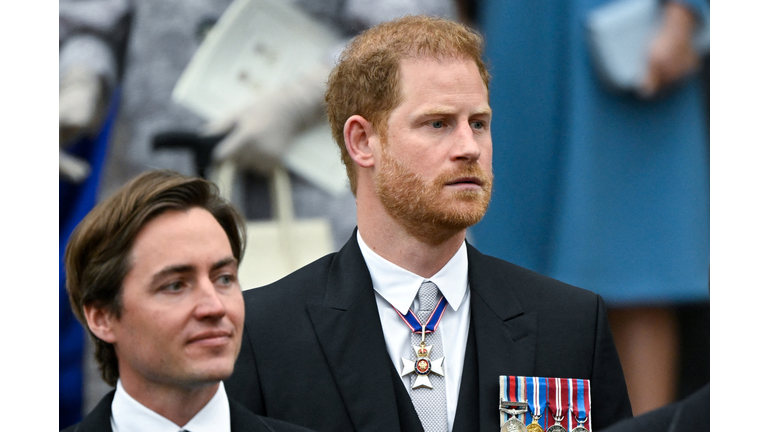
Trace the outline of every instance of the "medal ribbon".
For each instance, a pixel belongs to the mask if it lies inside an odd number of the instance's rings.
[[[569,379],[569,387],[572,394],[571,399],[570,397],[571,403],[570,408],[573,413],[576,420],[579,425],[583,424],[586,420],[588,411],[586,407],[588,402],[586,395],[587,393],[586,388],[588,387],[589,381],[580,379]]]
[[[589,430],[592,430],[591,423],[591,392],[590,387],[591,385],[589,380],[584,380],[584,390],[585,414],[587,421]]]
[[[561,422],[563,419],[563,412],[568,410],[569,402],[567,392],[563,391],[562,385],[566,383],[565,379],[557,378],[547,378],[548,383],[547,394],[547,400],[550,412],[552,411],[556,424]]]
[[[516,393],[516,377],[510,376],[502,376],[502,399],[508,401],[515,401]]]
[[[443,295],[427,320],[425,333],[431,333],[435,331],[441,320],[446,309],[447,303],[446,299]],[[422,325],[411,309],[409,309],[408,313],[404,315],[392,306],[401,318],[409,327],[414,333],[421,333],[422,329]]]
[[[516,376],[517,386],[517,401],[522,402],[527,401],[526,380],[525,376]]]
[[[526,381],[525,377],[519,376],[500,376],[501,396],[502,400],[514,402],[526,402]],[[501,422],[502,424],[508,420],[511,416],[509,413],[501,412],[502,417]]]
[[[500,376],[500,401],[513,401],[512,396],[516,395],[515,391],[516,383],[515,377],[509,376]],[[500,424],[503,425],[508,419],[510,415],[500,410]],[[500,405],[501,408],[501,402]]]
[[[537,377],[526,377],[527,383],[527,400],[532,418],[539,418],[541,415],[542,407],[546,406],[547,389],[547,378]],[[543,426],[543,422],[538,422]]]

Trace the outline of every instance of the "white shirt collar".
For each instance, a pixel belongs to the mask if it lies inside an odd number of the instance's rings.
[[[194,432],[231,432],[229,404],[224,387],[221,382],[213,398],[185,425],[181,427],[138,402],[125,391],[120,380],[118,380],[115,394],[112,404],[112,412],[111,423],[113,432],[178,432],[184,429]]]
[[[429,280],[436,284],[447,300],[452,310],[456,311],[466,296],[468,285],[468,263],[466,243],[462,242],[461,247],[445,266],[432,277],[428,279],[423,278],[388,261],[376,253],[365,244],[358,228],[357,239],[361,251],[370,273],[375,291],[385,299],[401,313],[406,314],[417,295],[420,286],[423,281]]]

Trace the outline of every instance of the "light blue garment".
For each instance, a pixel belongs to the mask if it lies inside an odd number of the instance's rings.
[[[610,305],[656,304],[708,299],[709,239],[709,150],[701,85],[697,78],[690,78],[656,101],[642,101],[633,96],[608,92],[600,82],[590,61],[584,25],[588,12],[606,0],[584,0],[545,2],[534,0],[485,0],[480,4],[479,19],[487,43],[486,54],[491,67],[491,103],[493,114],[495,188],[488,214],[470,233],[480,250],[564,281],[600,293]],[[690,2],[694,10],[701,11],[707,4]]]

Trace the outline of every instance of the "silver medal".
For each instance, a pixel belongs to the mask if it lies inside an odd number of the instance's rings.
[[[503,424],[502,424],[500,432],[527,432],[525,424],[516,417],[512,417]]]

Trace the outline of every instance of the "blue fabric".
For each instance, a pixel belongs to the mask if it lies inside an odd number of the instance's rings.
[[[59,266],[60,272],[59,301],[59,428],[62,429],[80,421],[82,417],[83,387],[83,356],[85,337],[84,331],[71,310],[65,285],[66,279],[63,261],[66,244],[73,230],[80,221],[95,205],[99,181],[113,123],[117,112],[119,93],[117,90],[112,99],[107,118],[98,136],[94,139],[82,139],[67,151],[90,162],[92,173],[82,184],[76,185],[60,180],[59,185],[59,220],[60,242]]]
[[[699,79],[692,77],[661,98],[645,102],[630,95],[611,93],[602,86],[590,62],[584,24],[589,12],[607,0],[585,0],[545,2],[534,0],[485,0],[480,3],[479,21],[486,40],[486,57],[490,65],[493,120],[495,189],[487,216],[471,232],[474,243],[485,252],[601,294],[609,305],[630,304],[655,304],[708,299],[709,237],[709,172],[708,141]],[[703,1],[690,1],[698,12],[707,6]]]

